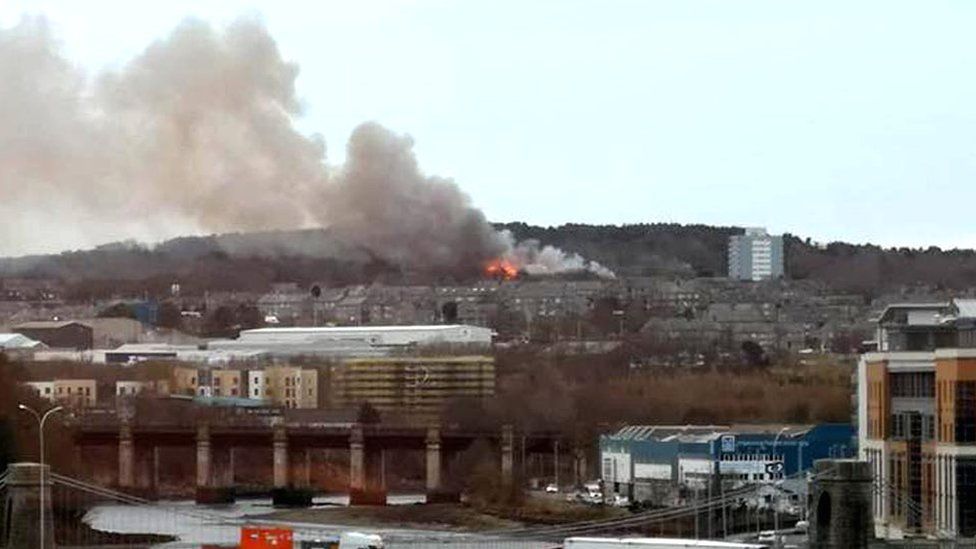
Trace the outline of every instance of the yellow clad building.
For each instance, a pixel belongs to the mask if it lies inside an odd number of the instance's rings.
[[[354,407],[367,402],[380,411],[398,411],[422,414],[435,414],[450,400],[460,398],[472,398],[479,399],[491,397],[495,392],[495,363],[491,356],[447,356],[442,357],[393,357],[349,359],[330,367],[329,392],[329,405],[338,408]]]

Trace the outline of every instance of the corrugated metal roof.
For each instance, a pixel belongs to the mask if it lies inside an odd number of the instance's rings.
[[[75,321],[67,320],[65,321],[33,321],[20,324],[14,327],[16,329],[53,329],[62,328],[74,324],[83,325],[82,323]]]
[[[648,440],[652,439],[663,440],[678,439],[683,436],[712,435],[716,433],[723,433],[729,431],[729,426],[725,425],[630,425],[622,428],[611,436],[616,439],[635,440]]]
[[[629,425],[622,428],[610,437],[619,440],[648,440],[653,439],[665,441],[696,442],[705,442],[713,440],[722,435],[731,433],[739,435],[756,434],[775,434],[782,431],[784,436],[788,437],[804,435],[815,426],[807,424],[736,424],[732,425]]]
[[[953,302],[958,312],[958,318],[976,318],[976,299],[954,299]]]
[[[0,349],[22,349],[43,348],[44,344],[27,337],[21,334],[15,333],[0,333]]]

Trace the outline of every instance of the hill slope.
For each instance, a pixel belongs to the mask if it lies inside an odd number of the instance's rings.
[[[338,239],[327,230],[266,232],[178,238],[151,247],[133,243],[114,243],[91,250],[50,255],[0,259],[0,277],[60,278],[84,297],[109,291],[162,293],[177,279],[190,294],[223,290],[263,291],[274,281],[322,282],[331,285],[375,282],[398,283],[461,283],[453,273],[413,273],[377,258],[367,250]],[[622,276],[722,276],[726,270],[726,245],[729,235],[743,232],[741,228],[670,224],[600,225],[569,224],[556,227],[542,227],[519,223],[496,224],[496,228],[510,230],[518,240],[535,239],[605,264]],[[874,295],[909,285],[919,285],[954,291],[976,286],[976,254],[973,250],[909,249],[884,249],[876,246],[835,243],[821,247],[791,235],[785,235],[786,269],[791,278],[819,281],[836,290]]]

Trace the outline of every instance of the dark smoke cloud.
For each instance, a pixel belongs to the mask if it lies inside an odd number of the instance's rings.
[[[471,206],[469,199],[452,180],[425,176],[419,170],[412,150],[413,142],[409,137],[397,135],[375,123],[360,125],[353,133],[348,144],[346,162],[328,189],[318,222],[336,229],[343,237],[357,241],[397,264],[455,268],[474,265],[477,269],[481,262],[505,252],[504,242],[489,224],[481,211]]]
[[[188,20],[119,69],[89,77],[64,59],[43,18],[25,18],[15,27],[0,30],[0,188],[4,197],[0,209],[8,253],[40,241],[91,245],[124,236],[152,240],[186,233],[289,229],[321,226],[389,261],[410,269],[439,270],[477,269],[490,258],[506,254],[531,273],[586,269],[605,275],[603,268],[553,248],[513,242],[508,234],[497,233],[452,180],[423,175],[412,150],[413,141],[371,122],[359,126],[349,140],[345,165],[329,167],[321,138],[300,134],[292,124],[302,110],[294,87],[299,67],[283,60],[272,37],[260,22],[244,19],[219,30],[202,21]]]

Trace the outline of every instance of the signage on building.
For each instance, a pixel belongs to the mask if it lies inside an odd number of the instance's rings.
[[[779,461],[770,462],[765,465],[766,473],[771,474],[779,474],[783,472],[784,466],[783,462]]]
[[[736,440],[734,435],[724,435],[720,437],[721,452],[726,453],[734,453],[736,446]]]

